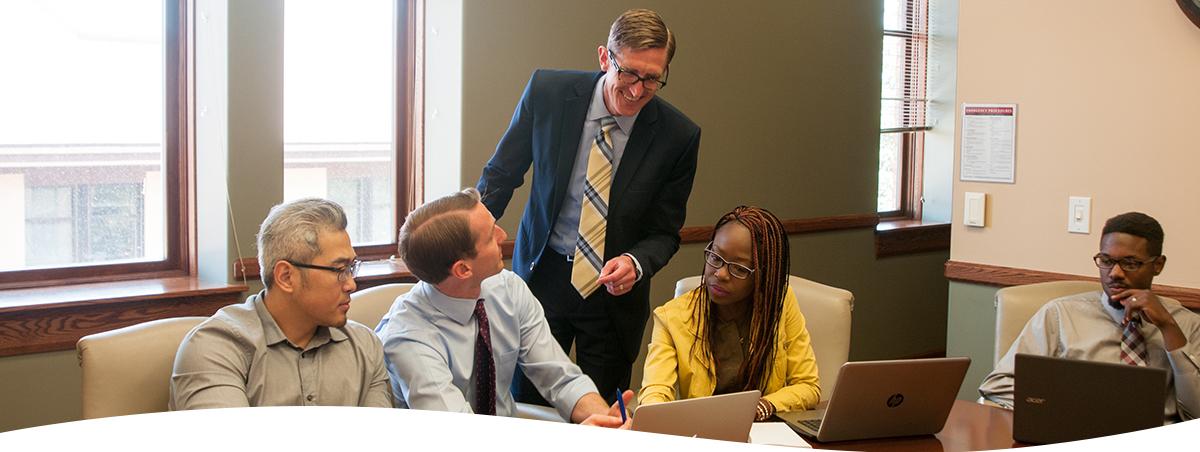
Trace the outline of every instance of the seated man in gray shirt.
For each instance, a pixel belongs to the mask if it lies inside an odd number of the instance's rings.
[[[342,208],[333,202],[317,199],[305,199],[274,206],[261,226],[258,238],[258,258],[265,289],[240,304],[227,306],[192,330],[184,339],[177,354],[170,386],[172,410],[244,406],[317,405],[391,407],[392,400],[380,342],[367,326],[347,321],[350,295],[356,288],[354,277],[360,264],[346,232],[347,220]]]
[[[1099,253],[1092,257],[1098,269],[1103,291],[1074,295],[1052,300],[1035,313],[991,374],[986,377],[979,389],[984,398],[1011,409],[1013,403],[1015,354],[1021,353],[1162,368],[1168,370],[1168,396],[1165,402],[1164,413],[1168,421],[1189,420],[1200,414],[1200,317],[1176,301],[1152,292],[1152,281],[1164,268],[1167,257],[1162,254],[1163,230],[1154,218],[1138,212],[1130,212],[1109,219],[1103,229]]]
[[[628,428],[616,404],[609,407],[597,392],[595,384],[571,362],[551,334],[540,304],[519,276],[504,269],[500,243],[508,237],[482,203],[478,192],[471,188],[427,203],[409,214],[399,234],[398,253],[420,282],[408,293],[398,298],[375,331],[382,340],[397,405],[422,409],[512,416],[515,404],[508,389],[518,365],[563,418],[582,424]],[[626,390],[622,396],[627,403],[634,394]]]

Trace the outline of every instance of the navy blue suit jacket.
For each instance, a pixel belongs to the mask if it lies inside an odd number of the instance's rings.
[[[476,188],[485,196],[483,202],[497,219],[503,215],[515,189],[523,184],[526,172],[533,166],[531,193],[518,229],[513,259],[513,271],[528,280],[543,253],[565,198],[571,173],[578,151],[583,125],[595,86],[603,72],[536,70],[530,78],[508,128],[482,173]],[[649,280],[677,251],[696,168],[701,131],[698,125],[657,95],[641,111],[634,125],[610,189],[604,262],[625,252],[637,258],[643,270],[642,280],[619,301],[639,303],[642,309],[618,310],[630,313],[629,323],[637,324],[636,341],[640,341],[648,308]]]

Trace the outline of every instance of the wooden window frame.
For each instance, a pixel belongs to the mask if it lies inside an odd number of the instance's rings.
[[[394,141],[396,169],[395,182],[394,228],[397,232],[407,216],[423,199],[423,119],[424,109],[423,86],[424,42],[423,34],[425,13],[424,0],[396,0],[396,24],[395,37],[396,65],[395,69],[396,117]],[[393,234],[391,242],[383,244],[356,246],[355,250],[362,259],[383,259],[395,254],[397,236]]]
[[[395,175],[393,223],[397,232],[407,216],[423,199],[423,81],[424,41],[423,36],[425,8],[423,0],[395,0],[396,24],[394,36],[396,109],[393,141],[395,150]],[[355,251],[361,259],[369,260],[385,259],[396,253],[396,234],[392,234],[390,243],[354,246]],[[241,259],[235,268],[245,263],[245,273],[239,276],[249,277],[258,273],[256,258]]]
[[[901,178],[899,186],[899,198],[900,204],[898,210],[880,212],[878,213],[882,221],[906,220],[920,220],[922,216],[923,194],[923,165],[924,131],[908,131],[904,132],[893,132],[901,135],[901,169]]]
[[[396,111],[394,140],[395,154],[395,206],[393,210],[395,230],[399,230],[408,214],[423,201],[424,145],[423,119],[424,115],[424,42],[425,0],[396,0],[396,28],[394,38],[396,65],[395,72]],[[397,252],[396,238],[394,234],[390,243],[354,246],[355,251],[360,259],[368,261],[360,273],[360,288],[365,274],[372,278],[386,278],[399,272],[408,272],[402,266],[388,259]],[[246,281],[262,277],[256,255],[237,259],[233,264],[234,278]]]
[[[164,125],[164,163],[163,167],[165,215],[164,235],[166,239],[165,259],[158,261],[114,264],[80,265],[0,272],[0,289],[11,289],[81,283],[176,277],[194,274],[195,264],[192,252],[194,236],[191,220],[193,196],[190,171],[192,159],[191,136],[191,78],[190,37],[192,32],[190,0],[164,0]]]
[[[881,130],[881,135],[892,134],[901,134],[901,160],[900,165],[901,177],[898,196],[900,203],[898,210],[877,212],[883,221],[918,220],[922,219],[923,191],[923,166],[924,132],[930,128],[927,124],[919,127],[905,127]],[[883,37],[898,37],[908,40],[923,39],[925,42],[919,55],[914,54],[918,46],[908,45],[905,49],[905,61],[917,58],[924,60],[918,65],[927,69],[930,43],[927,25],[924,30],[918,31],[883,29]],[[912,71],[904,71],[904,92],[913,94],[918,98],[926,98],[928,77],[927,70],[921,69],[917,75]],[[921,8],[920,14],[928,18],[929,0],[902,0],[906,9]]]

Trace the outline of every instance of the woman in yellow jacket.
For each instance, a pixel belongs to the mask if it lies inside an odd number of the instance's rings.
[[[811,409],[819,402],[820,394],[817,367],[803,316],[788,282],[790,264],[788,238],[781,222],[766,209],[741,206],[721,217],[715,226],[713,239],[705,249],[705,262],[701,286],[654,310],[654,327],[646,360],[639,404],[649,404],[675,400],[676,390],[682,399],[757,389],[763,393],[756,411],[756,421],[766,420],[776,412]]]

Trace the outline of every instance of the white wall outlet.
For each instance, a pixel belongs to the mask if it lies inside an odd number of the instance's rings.
[[[986,194],[978,192],[965,192],[964,213],[964,222],[965,226],[980,227],[985,227]]]
[[[1068,206],[1068,232],[1086,234],[1090,233],[1090,217],[1091,197],[1082,197],[1070,196]]]

